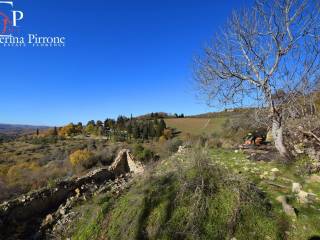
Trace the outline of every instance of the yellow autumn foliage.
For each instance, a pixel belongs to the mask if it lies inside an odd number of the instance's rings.
[[[59,129],[58,134],[60,136],[67,137],[65,136],[70,136],[76,132],[75,125],[71,123]]]
[[[8,180],[12,183],[20,181],[29,177],[39,171],[40,167],[37,163],[33,163],[23,162],[25,163],[20,163],[13,166],[8,170],[7,175]]]
[[[89,166],[92,158],[93,158],[94,154],[90,151],[86,149],[84,150],[77,150],[71,154],[70,154],[69,158],[70,162],[73,166],[78,166],[80,165],[86,167],[88,164]]]

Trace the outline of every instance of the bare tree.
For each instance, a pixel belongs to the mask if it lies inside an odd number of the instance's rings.
[[[284,94],[305,86],[306,82],[310,86],[319,79],[320,61],[320,43],[319,39],[320,21],[319,0],[258,0],[250,9],[246,9],[240,12],[233,12],[225,27],[215,36],[212,42],[204,49],[204,53],[195,59],[195,76],[200,92],[206,96],[209,104],[220,103],[233,105],[239,103],[250,103],[257,107],[268,109],[271,127],[276,147],[282,156],[290,159],[290,154],[284,143],[283,136],[283,131],[285,123],[283,109],[290,101],[283,96],[290,96],[292,102],[292,94]],[[283,101],[276,101],[275,95],[281,93]]]

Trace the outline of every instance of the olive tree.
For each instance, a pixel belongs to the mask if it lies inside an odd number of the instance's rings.
[[[290,154],[285,145],[283,137],[283,132],[286,121],[284,117],[284,110],[289,104],[294,104],[294,98],[297,94],[290,94],[306,85],[312,86],[319,78],[320,64],[319,60],[320,48],[319,35],[320,29],[319,0],[258,0],[249,8],[237,12],[233,12],[227,23],[204,49],[203,53],[195,59],[195,77],[200,93],[205,95],[209,104],[221,103],[232,105],[239,103],[251,103],[257,108],[266,109],[275,142],[275,146],[282,156],[290,159]],[[284,92],[289,94],[285,94],[281,101],[277,101],[276,94]],[[287,97],[292,98],[289,102]]]

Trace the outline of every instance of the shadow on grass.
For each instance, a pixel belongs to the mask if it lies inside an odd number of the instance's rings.
[[[164,212],[164,218],[160,220],[159,225],[155,234],[155,239],[159,238],[161,234],[161,229],[165,228],[164,226],[168,221],[171,217],[174,206],[173,207],[174,200],[176,196],[176,186],[175,188],[176,177],[173,175],[169,175],[155,179],[152,179],[151,187],[147,190],[146,190],[144,199],[143,208],[142,212],[139,218],[138,226],[138,230],[136,238],[140,240],[145,240],[149,239],[148,233],[146,229],[149,217],[153,210],[157,208],[162,202],[167,202]]]

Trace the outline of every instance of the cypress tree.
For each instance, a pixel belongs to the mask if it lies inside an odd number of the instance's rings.
[[[142,136],[144,140],[148,139],[149,132],[148,127],[148,125],[146,124],[144,124],[142,130]]]
[[[156,132],[155,128],[154,123],[153,121],[149,121],[148,128],[149,126],[149,136],[150,138],[154,138],[156,136]]]
[[[53,136],[57,136],[58,134],[57,127],[55,125],[53,132]]]
[[[130,122],[127,127],[127,132],[130,139],[133,133],[133,127],[131,121]]]
[[[166,128],[166,124],[164,120],[162,119],[161,118],[159,125],[162,130],[162,131]]]

